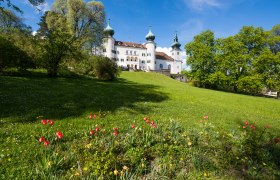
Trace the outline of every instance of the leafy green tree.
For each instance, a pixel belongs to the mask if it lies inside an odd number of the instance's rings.
[[[23,13],[22,10],[12,3],[11,0],[0,0],[0,12],[4,10],[4,8],[2,4],[6,4],[7,6],[12,8],[13,9],[18,12]],[[28,0],[31,5],[36,6],[37,6],[45,2],[45,0]]]
[[[212,31],[208,30],[209,31],[205,31],[194,37],[194,41],[189,43],[185,45],[186,52],[188,56],[187,63],[191,68],[191,72],[193,79],[197,80],[200,87],[209,87],[210,84],[208,80],[209,76],[215,72],[216,66],[216,62],[214,58],[215,54],[215,43],[214,34]]]
[[[34,64],[32,61],[30,56],[24,51],[20,48],[16,46],[16,45],[1,34],[0,35],[0,71],[1,71],[6,68],[17,68],[21,71],[23,71],[27,69],[28,68],[34,68]]]
[[[248,70],[248,62],[250,58],[246,53],[247,51],[246,49],[241,42],[237,40],[236,36],[232,36],[224,39],[219,39],[217,45],[218,52],[215,57],[218,63],[217,69],[221,72],[223,72],[229,79],[228,85],[233,87],[234,91],[237,92],[238,90],[237,82],[241,76],[245,76],[249,73]]]
[[[71,33],[75,35],[76,38],[78,38],[82,46],[90,52],[95,47],[101,45],[104,25],[105,19],[105,14],[104,7],[102,3],[97,1],[90,1],[86,3],[82,0],[56,0],[54,3],[54,11],[61,14],[65,16],[68,22],[70,29]]]
[[[44,38],[43,42],[42,40],[44,52],[43,61],[44,67],[46,67],[48,71],[48,75],[52,77],[56,77],[58,72],[58,68],[59,66],[66,58],[75,56],[75,53],[79,50],[76,45],[76,39],[69,31],[68,25],[66,19],[63,15],[53,12],[48,12],[47,15],[45,19],[48,27],[48,32],[49,30],[48,36]]]
[[[255,60],[253,64],[255,73],[262,77],[262,81],[265,86],[269,89],[277,89],[280,83],[280,53],[279,51],[276,55],[268,49],[265,49],[259,57]]]
[[[267,43],[271,51],[275,54],[277,54],[280,50],[280,25],[277,25],[273,27],[268,33]]]
[[[13,11],[5,9],[2,9],[2,11],[0,11],[0,30],[3,32],[8,30],[9,29],[14,28],[22,30],[27,30],[31,31],[31,27],[29,27],[23,23],[23,19],[17,16]]]

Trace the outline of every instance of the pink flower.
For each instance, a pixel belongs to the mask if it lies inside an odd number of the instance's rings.
[[[44,137],[40,137],[38,141],[40,142],[44,142],[45,140],[45,138]]]
[[[49,124],[51,127],[54,123],[54,121],[52,120],[51,121],[50,119]]]
[[[113,128],[114,131],[118,131],[118,128],[116,127]]]
[[[244,122],[245,126],[246,125],[250,124],[248,122]]]
[[[146,117],[143,118],[145,122],[146,121],[149,119]]]
[[[94,135],[95,133],[94,129],[93,131],[92,129],[90,132],[90,135]]]
[[[91,113],[89,117],[91,120],[93,117],[93,115]]]
[[[208,119],[210,117],[208,116],[204,116],[204,119]]]
[[[134,129],[135,127],[134,123],[133,125],[132,123],[131,128]]]
[[[247,126],[242,126],[243,129],[247,128],[245,127]]]
[[[94,119],[98,117],[97,116],[95,113],[93,116]]]
[[[44,146],[49,146],[50,142],[48,141],[44,141]]]
[[[45,125],[47,124],[47,120],[41,120],[41,122],[44,126]]]
[[[114,136],[117,136],[118,134],[117,130],[116,132],[115,130],[113,133]]]
[[[100,131],[100,129],[101,128],[97,127],[95,129],[96,132]]]
[[[56,135],[60,140],[63,136],[63,135],[59,130],[57,133],[56,131]]]

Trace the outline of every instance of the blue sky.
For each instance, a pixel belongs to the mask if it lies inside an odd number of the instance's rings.
[[[182,49],[186,43],[191,41],[195,35],[204,30],[210,29],[214,32],[216,37],[225,37],[236,34],[242,26],[252,25],[256,27],[262,27],[266,30],[270,30],[275,25],[280,23],[280,0],[101,0],[105,6],[106,16],[111,19],[111,26],[115,31],[115,38],[118,40],[145,43],[145,36],[148,32],[149,26],[152,26],[152,31],[156,36],[157,45],[164,51],[172,44],[175,31],[178,31],[179,40],[182,44]],[[19,1],[13,0],[24,12],[23,16],[26,24],[31,25],[35,31],[38,29],[38,22],[42,14],[29,5],[26,0]],[[42,11],[49,10],[55,0],[47,0],[45,4],[39,7]]]

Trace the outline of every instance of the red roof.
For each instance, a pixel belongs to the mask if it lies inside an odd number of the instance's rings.
[[[119,41],[115,41],[115,45],[127,47],[139,48],[146,49],[146,47],[144,45],[136,43],[128,42]]]
[[[166,54],[167,53],[161,52],[156,52],[156,59],[166,60],[170,61],[174,61],[174,59]]]

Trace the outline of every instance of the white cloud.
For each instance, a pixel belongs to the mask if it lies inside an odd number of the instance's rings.
[[[219,8],[223,7],[223,3],[222,2],[224,1],[220,0],[183,0],[183,1],[187,6],[193,10],[197,11],[201,11],[207,8]]]
[[[39,12],[45,12],[50,10],[50,7],[48,3],[46,2],[36,7],[36,10]]]
[[[32,34],[34,37],[37,33],[37,31],[33,31]]]

